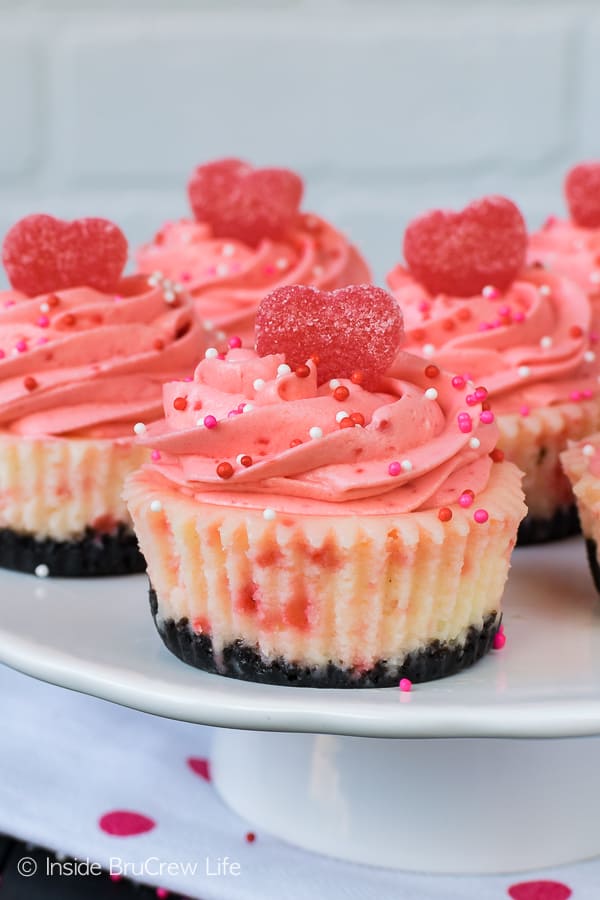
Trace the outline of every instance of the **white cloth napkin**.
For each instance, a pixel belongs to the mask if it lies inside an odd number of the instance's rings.
[[[567,900],[598,900],[600,889],[600,860],[527,875],[483,877],[445,877],[406,874],[336,861],[297,849],[259,831],[251,844],[246,837],[253,827],[226,808],[210,783],[211,728],[157,718],[36,681],[0,665],[0,830],[78,859],[81,863],[96,862],[118,874],[126,864],[136,880],[205,900],[429,900]],[[239,865],[239,873],[211,874],[225,857]],[[104,831],[101,823],[111,832],[132,824],[148,830],[125,836]],[[164,865],[175,863],[169,875]]]

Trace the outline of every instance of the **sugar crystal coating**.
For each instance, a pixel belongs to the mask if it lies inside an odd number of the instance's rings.
[[[34,214],[20,220],[7,233],[3,243],[2,260],[12,287],[30,296],[76,287],[88,287],[107,293],[116,291],[127,259],[128,245],[122,231],[110,221],[98,218],[86,218],[68,222],[43,214]]]
[[[564,188],[571,216],[576,224],[585,228],[600,228],[600,161],[579,164],[572,168],[566,176]]]
[[[475,201],[458,213],[442,210],[436,210],[423,214],[410,223],[404,236],[404,256],[411,272],[433,295],[442,293],[463,297],[479,294],[488,285],[503,291],[510,285],[525,262],[527,245],[526,225],[520,211],[513,202],[501,196],[490,196]]]
[[[257,169],[240,160],[224,159],[196,167],[188,185],[189,200],[196,219],[210,224],[215,237],[237,239],[251,246],[256,246],[264,238],[276,239],[283,236],[296,220],[303,191],[303,183],[299,176],[290,170],[273,168]]]
[[[354,285],[328,292],[312,287],[293,285],[278,288],[263,299],[257,311],[256,324],[256,350],[262,356],[272,353],[283,353],[292,369],[300,369],[310,357],[316,354],[320,358],[317,370],[320,385],[333,378],[350,377],[358,370],[362,372],[367,383],[380,373],[384,372],[394,359],[403,337],[403,316],[395,298],[384,290],[372,285]]]

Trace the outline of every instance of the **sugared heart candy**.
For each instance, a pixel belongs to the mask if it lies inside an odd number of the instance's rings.
[[[600,228],[600,162],[581,163],[570,170],[565,181],[565,193],[571,216],[576,224],[585,228]]]
[[[120,229],[110,221],[99,218],[87,218],[66,222],[47,215],[29,215],[15,224],[7,233],[3,244],[2,259],[12,287],[30,296],[76,287],[89,287],[107,293],[116,290],[127,260],[128,248],[127,240]]]
[[[487,285],[503,290],[510,285],[525,262],[527,245],[526,225],[520,211],[513,202],[501,196],[489,196],[473,202],[459,213],[437,210],[421,215],[410,223],[404,236],[404,255],[411,273],[433,294],[442,293],[466,298],[477,294]]]
[[[299,176],[290,170],[271,168],[257,169],[242,161],[233,159],[225,159],[197,167],[190,180],[188,187],[190,203],[196,219],[210,224],[215,237],[237,239],[251,246],[256,246],[264,238],[276,239],[283,236],[297,219],[304,184]]]
[[[322,384],[332,378],[349,377],[360,370],[367,386],[392,363],[403,337],[403,317],[396,300],[384,290],[372,285],[355,285],[328,292],[312,287],[293,285],[275,289],[260,302],[256,318],[256,350],[262,356],[273,353],[284,353],[288,364],[293,368],[303,365],[312,355],[318,356],[318,381]]]

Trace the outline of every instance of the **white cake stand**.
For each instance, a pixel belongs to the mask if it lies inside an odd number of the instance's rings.
[[[181,664],[164,649],[150,618],[145,577],[94,580],[41,580],[9,572],[0,572],[0,661],[35,677],[157,715],[219,726],[213,758],[214,781],[225,801],[256,826],[310,850],[362,863],[432,872],[498,872],[550,866],[599,854],[600,764],[600,617],[581,539],[517,551],[506,595],[506,649],[493,653],[468,672],[442,681],[416,686],[409,695],[395,689],[338,691],[264,686],[208,675]]]

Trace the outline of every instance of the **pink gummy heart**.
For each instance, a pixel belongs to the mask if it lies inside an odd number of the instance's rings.
[[[508,199],[498,196],[489,196],[473,202],[460,212],[435,210],[420,216],[410,223],[404,236],[404,255],[411,273],[433,294],[442,293],[467,298],[479,293],[487,284],[502,290],[510,285],[525,262],[527,246],[527,235],[525,222],[517,206]]]
[[[600,228],[600,162],[591,162],[577,165],[569,171],[565,180],[564,189],[571,216],[576,224],[585,228]]]
[[[119,228],[107,219],[87,218],[66,222],[47,215],[29,215],[15,224],[7,233],[3,244],[2,259],[12,287],[30,296],[76,287],[89,287],[107,293],[115,291],[127,260],[128,249],[127,240]]]
[[[371,285],[355,285],[328,292],[305,286],[293,285],[275,289],[260,302],[256,318],[256,350],[262,356],[273,353],[284,353],[288,364],[293,368],[303,365],[313,355],[319,356],[318,379],[320,384],[332,378],[350,377],[357,371],[363,372],[365,385],[388,367],[393,360],[403,337],[403,316],[395,298],[382,289]]]
[[[562,883],[554,881],[528,881],[513,885],[508,890],[508,896],[514,900],[567,900],[572,894],[571,889]]]
[[[296,220],[303,191],[303,181],[294,172],[284,169],[256,169],[243,161],[232,159],[226,159],[196,167],[188,185],[188,196],[196,219],[210,224],[215,237],[237,239],[251,246],[255,246],[264,238],[276,239],[284,235]]]

